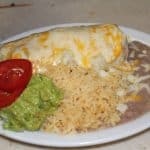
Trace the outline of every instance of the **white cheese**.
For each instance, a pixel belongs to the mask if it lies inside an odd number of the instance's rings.
[[[103,77],[107,77],[108,76],[108,72],[104,71],[105,70],[100,70],[99,73],[100,76]]]
[[[116,94],[118,95],[116,96],[120,96],[120,97],[125,95],[126,93],[124,89],[119,89]]]
[[[116,109],[120,112],[123,113],[125,113],[128,108],[127,104],[126,104],[121,103],[120,105],[119,103]]]
[[[150,71],[150,64],[141,64],[141,65],[145,70],[146,73]]]

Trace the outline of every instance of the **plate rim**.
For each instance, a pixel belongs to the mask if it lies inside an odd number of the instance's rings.
[[[36,28],[35,28],[22,32],[9,37],[1,41],[0,40],[0,44],[4,44],[12,41],[17,40],[21,38],[26,37],[32,34],[37,33],[38,33],[50,30],[51,29],[59,28],[60,27],[64,27],[79,26],[84,26],[91,25],[104,24],[99,22],[98,22],[95,22],[91,23],[70,23],[56,24],[42,27]],[[139,30],[127,27],[120,25],[118,25],[124,32],[130,34],[129,36],[133,37],[135,38],[131,39],[134,40],[139,40],[144,43],[150,45],[150,44],[149,44],[150,40],[147,39],[150,38],[150,35],[149,34]],[[137,38],[136,39],[134,36],[138,35],[137,34],[141,37]]]
[[[141,132],[149,128],[150,128],[150,118],[149,121],[150,116],[150,112],[148,112],[134,120],[128,122],[124,124],[118,125],[114,127],[102,130],[97,130],[97,131],[80,134],[75,135],[70,137],[71,136],[64,136],[53,134],[37,132],[30,132],[26,131],[21,133],[18,133],[10,131],[5,130],[0,127],[0,135],[4,136],[11,139],[26,143],[43,146],[54,147],[79,147],[92,146],[94,145],[107,143],[123,139]],[[18,39],[23,38],[32,34],[42,32],[59,27],[80,26],[84,25],[87,26],[87,25],[102,24],[97,22],[95,23],[69,23],[52,25],[44,27],[42,27],[30,30],[21,33],[10,37],[5,40],[3,40],[0,44],[4,44]],[[149,45],[150,43],[150,35],[146,33],[130,28],[122,26],[119,26],[130,38],[131,36],[131,40],[137,40]],[[55,137],[56,143],[55,141],[51,142],[49,140],[40,142],[36,140],[32,137],[30,138],[27,136],[24,137],[24,135],[32,134],[36,135],[36,133],[42,135],[43,138],[44,134],[47,137]],[[104,133],[108,136],[110,132],[114,134],[114,131],[120,131],[123,129],[127,129],[123,133],[125,134],[119,133],[115,134],[115,136],[111,137],[104,137],[99,135],[98,133]],[[86,136],[92,138],[88,139],[87,140]],[[66,140],[61,140],[62,137],[64,139]],[[60,139],[58,143],[57,139]],[[133,129],[132,126],[135,125]],[[69,141],[71,143],[68,143],[68,139]],[[79,137],[79,140],[75,140],[78,139]],[[34,139],[33,141],[32,138]]]

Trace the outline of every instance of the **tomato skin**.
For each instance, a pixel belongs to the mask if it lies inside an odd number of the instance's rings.
[[[32,74],[32,63],[29,61],[25,59],[9,59],[11,60],[7,60],[0,62],[0,108],[6,107],[12,104],[20,95],[26,87],[31,78]]]
[[[10,59],[12,60],[8,60],[1,62],[0,63],[0,90],[5,90],[3,91],[11,92],[15,90],[16,89],[25,87],[29,81],[32,75],[32,65],[30,61],[23,59]]]
[[[0,91],[0,108],[2,108],[6,107],[10,105],[15,101],[17,97],[19,97],[22,92],[24,89],[19,89],[13,92],[14,93],[9,93],[4,91]]]

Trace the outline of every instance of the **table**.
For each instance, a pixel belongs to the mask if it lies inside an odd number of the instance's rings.
[[[1,8],[0,11],[0,40],[6,39],[6,38],[25,31],[32,29],[50,25],[63,23],[84,22],[94,22],[109,23],[113,23],[133,28],[140,30],[144,32],[150,33],[150,23],[149,19],[150,17],[150,0],[138,0],[134,1],[128,0],[112,0],[114,1],[106,0],[37,0],[15,0],[16,3],[26,3],[31,5],[24,7]],[[119,149],[126,150],[126,149],[133,150],[150,150],[150,132],[148,129],[147,131],[126,139],[119,141],[107,144],[90,147],[82,148],[80,149],[99,150],[121,150]],[[2,137],[0,137],[0,149],[11,150],[53,150],[56,148],[47,148],[41,147],[25,144],[18,142]],[[9,4],[13,2],[13,0],[0,0],[0,4]],[[77,148],[73,148],[72,150],[79,149]]]

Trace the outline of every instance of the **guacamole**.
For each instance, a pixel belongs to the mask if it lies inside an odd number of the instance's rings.
[[[48,115],[49,115],[53,114],[56,109],[57,109],[61,99],[63,98],[63,92],[54,85],[51,79],[47,78],[46,76],[40,75],[33,75],[28,85],[21,95],[14,103],[7,107],[0,110],[0,116],[4,121],[3,126],[4,128],[9,130],[20,131],[27,130],[32,131],[39,130],[42,124]]]

